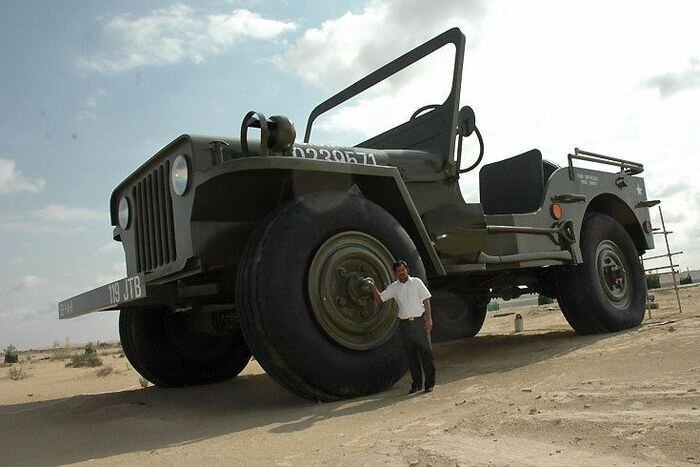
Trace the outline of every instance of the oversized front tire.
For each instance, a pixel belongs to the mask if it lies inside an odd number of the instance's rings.
[[[431,299],[432,316],[434,325],[431,335],[433,341],[438,342],[473,337],[478,334],[485,320],[488,301],[480,297],[457,294],[449,291],[435,290]]]
[[[121,311],[119,320],[120,338],[125,355],[136,371],[156,386],[165,387],[175,387],[211,383],[221,381],[235,377],[242,371],[250,360],[251,354],[239,329],[223,335],[215,335],[199,332],[193,328],[190,316],[185,313],[175,313],[165,308],[154,309],[125,309]]]
[[[581,233],[582,264],[573,267],[563,268],[558,276],[558,302],[567,321],[580,334],[613,332],[637,326],[642,322],[645,310],[646,288],[644,273],[635,245],[627,232],[616,220],[602,213],[591,213],[585,216]]]
[[[391,302],[377,305],[361,279],[371,275],[379,288],[386,287],[393,279],[392,263],[396,258],[407,261],[412,275],[425,279],[425,270],[415,246],[400,224],[382,208],[358,195],[335,192],[324,192],[307,195],[291,202],[263,221],[253,234],[238,268],[236,298],[245,337],[255,357],[268,374],[293,393],[308,399],[327,401],[376,393],[391,386],[403,376],[407,367],[403,347],[398,333],[395,304]]]

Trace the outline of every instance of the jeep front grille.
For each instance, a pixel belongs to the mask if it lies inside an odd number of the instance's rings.
[[[176,252],[172,203],[169,184],[170,162],[166,161],[144,177],[132,187],[132,196],[135,214],[134,220],[136,241],[136,252],[138,272],[143,272],[152,270],[176,260]]]

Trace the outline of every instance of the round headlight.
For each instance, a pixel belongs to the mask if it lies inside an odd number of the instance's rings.
[[[130,217],[130,208],[128,198],[124,197],[119,201],[118,212],[118,218],[119,224],[122,229],[127,229],[129,225]]]
[[[182,196],[187,191],[189,179],[189,167],[187,159],[184,155],[179,155],[174,162],[171,171],[171,183],[174,191],[178,196]]]

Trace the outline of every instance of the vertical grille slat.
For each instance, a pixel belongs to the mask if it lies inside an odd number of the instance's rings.
[[[149,173],[145,179],[146,183],[147,196],[146,201],[146,208],[148,228],[148,237],[149,241],[148,246],[149,247],[150,269],[155,269],[157,266],[157,260],[155,248],[155,222],[153,206],[152,174]]]
[[[141,190],[141,214],[143,221],[142,225],[143,229],[143,234],[144,262],[144,270],[147,271],[151,269],[150,251],[149,247],[150,243],[148,215],[147,210],[147,184],[145,178],[140,182]]]
[[[168,243],[170,251],[170,255],[171,261],[176,261],[177,257],[174,229],[174,224],[173,211],[169,179],[170,169],[170,161],[166,161],[165,166],[165,179],[166,177],[165,190],[166,211],[167,219],[167,229]]]
[[[153,269],[152,250],[151,229],[150,204],[149,200],[150,196],[149,189],[148,177],[145,177],[142,184],[143,191],[143,195],[142,199],[143,203],[144,229],[144,243],[146,259],[146,264],[147,270]]]
[[[136,259],[138,272],[150,271],[176,261],[176,253],[173,208],[168,178],[170,163],[166,161],[147,174],[134,184],[131,191],[134,209],[134,222],[136,246]]]
[[[140,229],[138,239],[140,243],[139,248],[141,249],[142,265],[142,271],[148,270],[149,264],[149,257],[147,247],[147,227],[145,209],[145,189],[143,181],[138,183],[137,188],[139,194],[138,205],[138,211],[137,215],[140,221]]]
[[[161,226],[162,224],[161,213],[159,196],[160,188],[158,173],[157,168],[152,174],[152,179],[153,183],[152,190],[153,194],[152,201],[154,216],[154,239],[155,237],[154,248],[156,255],[156,265],[161,266],[164,262],[162,249]]]
[[[161,231],[160,243],[163,260],[166,264],[170,262],[170,258],[167,234],[168,227],[167,226],[167,219],[165,199],[164,191],[165,187],[164,169],[162,165],[157,170],[157,178],[159,187],[158,192],[158,200],[160,217]]]
[[[139,238],[139,234],[141,230],[141,225],[138,213],[138,205],[139,195],[137,190],[138,184],[131,189],[132,199],[131,207],[133,214],[132,213],[133,218],[131,222],[132,222],[135,230],[136,240],[136,257],[137,269],[139,272],[143,270],[142,265],[142,243]]]

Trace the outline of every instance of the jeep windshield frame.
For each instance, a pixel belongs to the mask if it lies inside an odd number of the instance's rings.
[[[412,149],[421,150],[441,155],[445,164],[453,164],[454,147],[458,124],[458,116],[466,36],[457,28],[452,28],[395,59],[339,92],[314,108],[308,118],[305,131],[304,142],[309,144],[314,121],[323,114],[421,60],[449,44],[453,44],[455,48],[452,81],[450,91],[444,102],[434,107],[429,106],[421,108],[426,111],[422,113],[417,111],[408,121],[358,144],[357,146],[379,149]]]

